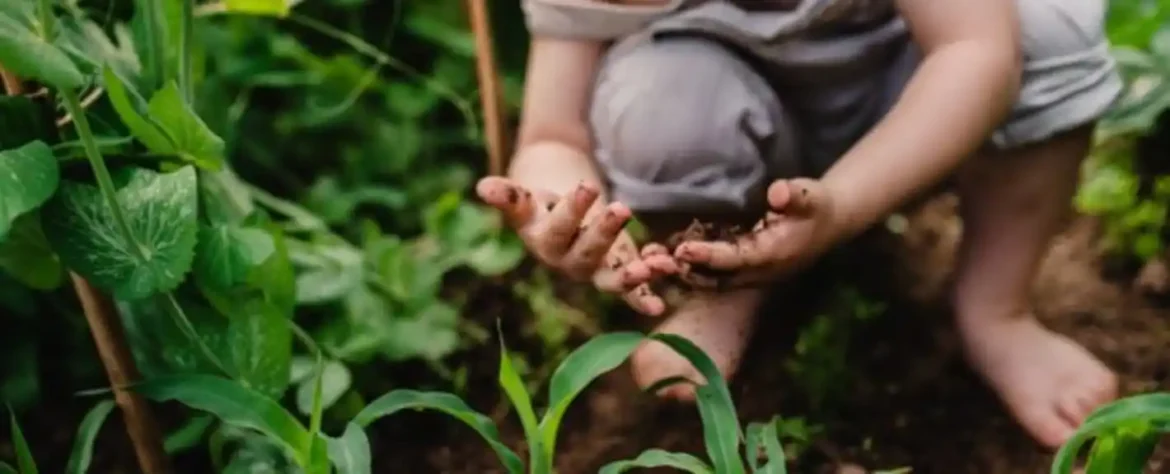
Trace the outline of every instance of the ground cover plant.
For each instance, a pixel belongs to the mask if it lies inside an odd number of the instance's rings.
[[[1057,456],[1034,453],[956,365],[944,342],[935,349],[931,314],[886,285],[888,266],[872,281],[828,278],[823,295],[804,309],[781,308],[787,322],[769,322],[737,384],[703,383],[701,405],[673,412],[642,397],[617,367],[645,336],[626,315],[589,295],[583,297],[524,262],[523,249],[494,216],[467,198],[470,183],[484,172],[472,43],[461,1],[284,1],[11,0],[0,3],[0,64],[6,73],[0,105],[0,315],[0,397],[11,406],[10,428],[0,438],[0,472],[140,472],[124,398],[128,393],[146,396],[160,432],[157,448],[173,472],[563,472],[634,472],[657,464],[685,472],[874,472],[893,472],[1064,473],[1087,461],[1087,472],[1134,472],[1164,465],[1167,454],[1153,446],[1166,425],[1165,305],[1124,292],[1114,280],[1099,278],[1098,245],[1139,265],[1162,260],[1166,209],[1163,69],[1167,57],[1164,1],[1113,1],[1109,29],[1130,88],[1106,124],[1076,203],[1104,235],[1057,244],[1062,266],[1040,284],[1040,300],[1059,316],[1048,320],[1120,366],[1130,397],[1101,409]],[[74,286],[92,286],[112,301],[142,380],[111,391],[83,307],[96,301],[75,295]],[[515,113],[525,49],[517,1],[492,3],[507,102]],[[899,231],[915,261],[936,269],[934,243],[948,240],[948,219],[912,219]],[[709,362],[681,339],[671,341],[710,377]],[[443,424],[435,410],[464,422]]]

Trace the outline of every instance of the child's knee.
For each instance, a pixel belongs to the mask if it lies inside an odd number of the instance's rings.
[[[596,142],[598,162],[609,180],[614,198],[631,206],[636,211],[683,211],[706,212],[739,211],[763,205],[769,179],[796,172],[796,149],[792,133],[771,87],[746,64],[722,46],[707,40],[691,38],[670,38],[616,49],[599,76],[590,117]]]

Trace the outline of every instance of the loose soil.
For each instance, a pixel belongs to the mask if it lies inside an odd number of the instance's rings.
[[[1036,446],[1010,419],[990,391],[966,368],[943,299],[960,227],[952,195],[928,201],[908,215],[910,226],[900,235],[874,231],[842,258],[851,264],[815,269],[764,311],[762,325],[731,391],[744,421],[769,419],[774,414],[799,417],[808,413],[801,391],[783,368],[801,323],[826,306],[824,289],[846,277],[868,295],[882,295],[889,309],[854,340],[846,399],[826,414],[808,418],[827,426],[826,432],[804,453],[795,473],[862,473],[908,466],[917,474],[1046,474],[1052,456]],[[1056,240],[1035,286],[1036,309],[1045,323],[1085,345],[1121,374],[1125,394],[1170,389],[1170,311],[1123,282],[1103,278],[1101,258],[1094,248],[1096,226],[1089,219],[1079,219]],[[694,408],[665,405],[638,391],[625,370],[617,370],[601,379],[579,399],[563,428],[556,465],[561,474],[594,473],[607,462],[633,457],[648,447],[702,453],[701,426]],[[490,451],[471,431],[439,415],[413,414],[379,425],[376,472],[484,474],[502,472]],[[472,405],[495,416],[511,445],[522,450],[522,436],[513,415],[505,410],[495,390],[479,389],[472,397]],[[474,387],[489,387],[494,378],[496,358],[493,347],[484,347],[472,367]],[[607,329],[647,329],[639,317],[624,313],[613,315]],[[1165,445],[1156,453],[1150,472],[1170,472]]]

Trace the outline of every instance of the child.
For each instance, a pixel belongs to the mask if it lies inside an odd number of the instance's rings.
[[[830,248],[872,225],[910,199],[952,177],[960,195],[964,230],[952,301],[968,359],[1019,422],[1040,443],[1053,449],[1065,441],[1091,410],[1117,396],[1115,374],[1080,346],[1042,326],[1029,311],[1029,291],[1037,266],[1068,209],[1094,125],[1122,88],[1102,32],[1104,0],[528,0],[524,7],[533,37],[519,143],[508,178],[486,178],[476,187],[483,199],[501,210],[542,263],[623,296],[639,312],[658,317],[668,310],[647,283],[692,265],[703,265],[732,274],[721,291],[701,292],[675,309],[657,330],[689,337],[710,354],[726,377],[734,375],[767,284],[792,274]],[[672,250],[652,243],[639,251],[621,228],[633,212],[660,233],[690,216],[756,216],[757,230],[735,241],[687,242]],[[640,347],[631,360],[635,378],[644,386],[678,374],[699,379],[688,363],[657,342]],[[677,384],[661,395],[688,400],[693,390]]]

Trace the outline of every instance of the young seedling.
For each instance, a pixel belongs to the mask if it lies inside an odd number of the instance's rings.
[[[65,474],[84,474],[88,472],[92,460],[94,445],[101,428],[109,414],[114,410],[116,404],[111,400],[103,400],[90,409],[83,419],[78,429],[65,470]],[[0,460],[0,474],[38,474],[38,468],[30,447],[22,431],[14,413],[10,414],[11,436],[16,456],[16,468],[7,463]]]
[[[1170,431],[1170,393],[1154,393],[1125,398],[1101,407],[1089,416],[1069,441],[1064,444],[1058,452],[1051,467],[1051,474],[1071,474],[1084,447],[1091,444],[1087,461],[1083,470],[1084,474],[1140,474],[1151,456],[1161,436]]]

